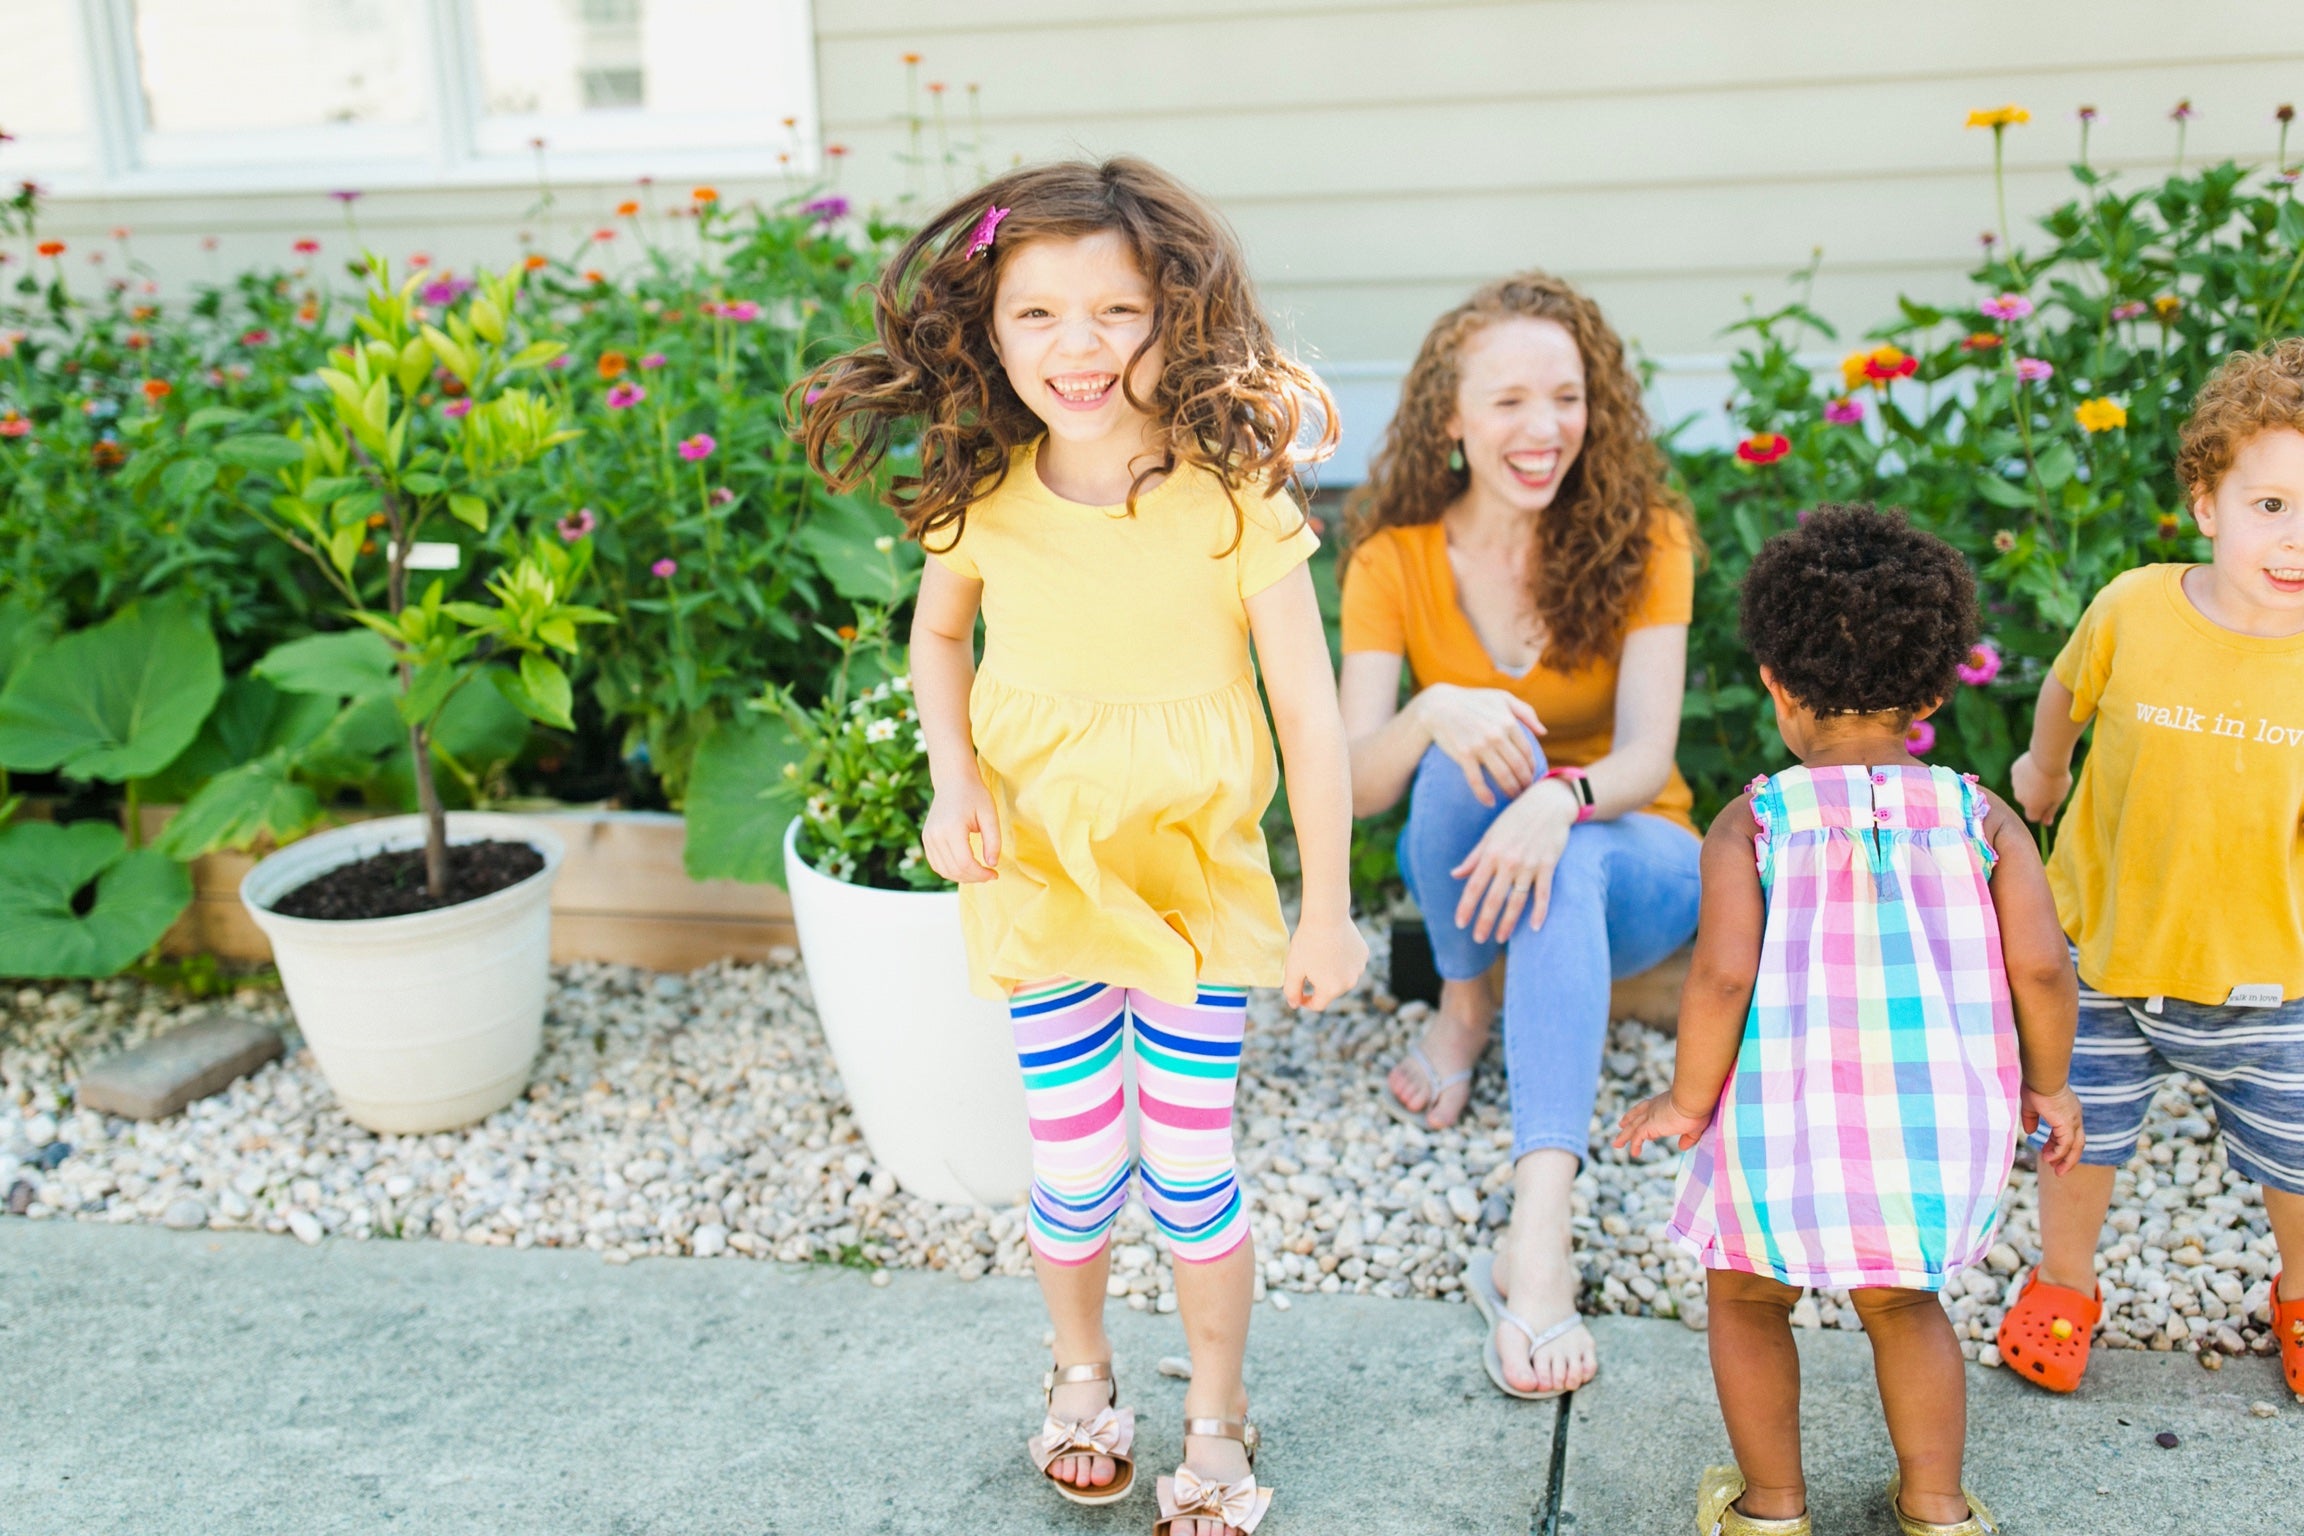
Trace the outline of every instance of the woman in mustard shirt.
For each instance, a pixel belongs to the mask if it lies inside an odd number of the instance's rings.
[[[1422,345],[1368,484],[1352,501],[1343,587],[1342,710],[1351,745],[1355,814],[1375,815],[1410,795],[1401,872],[1426,917],[1444,986],[1439,1014],[1385,1087],[1402,1111],[1440,1129],[1461,1116],[1498,1007],[1486,977],[1500,953],[1507,961],[1502,1012],[1514,1134],[1514,1221],[1492,1267],[1481,1255],[1467,1279],[1493,1330],[1483,1354],[1498,1387],[1518,1397],[1548,1396],[1583,1385],[1596,1371],[1593,1341],[1578,1319],[1570,1236],[1571,1186],[1584,1155],[1607,1030],[1610,979],[1649,968],[1688,941],[1697,923],[1699,842],[1690,819],[1691,793],[1674,766],[1694,572],[1690,520],[1671,494],[1622,345],[1592,302],[1560,280],[1533,271],[1489,285],[1436,323]],[[1416,691],[1401,705],[1403,666]]]

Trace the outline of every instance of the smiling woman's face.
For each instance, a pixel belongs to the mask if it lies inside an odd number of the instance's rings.
[[[1131,404],[1119,386],[1122,373],[1153,330],[1155,297],[1124,236],[1115,230],[1076,238],[1035,240],[1006,255],[993,308],[993,343],[1014,391],[1056,438],[1084,445],[1117,438],[1133,447],[1140,440],[1148,417]],[[1164,362],[1156,344],[1136,364],[1129,376],[1136,398],[1149,401]]]
[[[1516,316],[1487,325],[1466,340],[1459,355],[1456,408],[1445,429],[1461,442],[1467,470],[1478,488],[1520,511],[1541,512],[1553,502],[1586,437],[1588,406],[1584,362],[1574,338],[1560,322]]]

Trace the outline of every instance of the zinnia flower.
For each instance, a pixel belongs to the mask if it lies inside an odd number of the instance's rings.
[[[617,205],[616,212],[619,216],[628,217],[636,216],[640,211],[640,204],[634,200],[625,200]]]
[[[821,225],[829,225],[848,215],[851,205],[846,198],[836,195],[829,195],[814,199],[802,205],[801,213]]]
[[[2097,397],[2081,403],[2074,408],[2075,420],[2084,430],[2092,434],[2126,426],[2127,414],[2121,403],[2108,397]]]
[[[1992,350],[2002,346],[2002,337],[1996,332],[1976,332],[1971,334],[1961,342],[1962,351],[1974,352]]]
[[[2020,321],[2034,313],[2035,307],[2032,301],[2022,295],[2004,292],[1996,297],[1984,300],[1978,305],[1979,311],[1991,318],[2003,321]]]
[[[19,438],[28,435],[32,429],[29,420],[13,409],[0,414],[0,437]]]
[[[716,442],[709,434],[699,433],[677,444],[677,451],[681,458],[689,462],[698,462],[710,456],[716,448]]]
[[[1761,466],[1773,464],[1789,454],[1792,446],[1788,438],[1778,432],[1752,435],[1739,443],[1735,451],[1738,459],[1746,464]]]
[[[550,264],[548,258],[539,253],[531,253],[523,259],[523,270],[532,272],[543,269]]]
[[[2169,115],[2171,120],[2180,124],[2185,123],[2199,114],[2188,98],[2181,98]]]
[[[2013,531],[2003,528],[1993,533],[1992,544],[1996,551],[2003,553],[2011,552],[2017,545],[2017,537]]]
[[[758,320],[761,313],[760,305],[752,301],[733,301],[721,305],[719,310],[720,318],[739,323],[747,323]]]
[[[692,192],[692,198],[695,203],[707,205],[714,203],[719,199],[719,194],[716,189],[710,186],[698,186]]]
[[[2174,541],[2181,533],[2181,525],[2177,515],[2171,512],[2165,512],[2159,515],[2157,526],[2157,536],[2164,542]]]
[[[736,494],[731,488],[724,486],[712,488],[708,498],[711,505],[716,506],[723,506],[732,503],[735,499]]]
[[[2150,306],[2141,301],[2126,301],[2115,306],[2110,311],[2109,318],[2115,322],[2123,322],[2137,318],[2148,312]]]
[[[1827,421],[1837,424],[1851,424],[1861,421],[1864,416],[1864,407],[1861,401],[1845,397],[1828,401],[1824,408],[1824,415]]]
[[[1936,742],[1937,734],[1933,724],[1926,720],[1917,720],[1912,723],[1904,739],[1907,750],[1917,756],[1924,755],[1932,749]]]
[[[1989,128],[1997,130],[2013,125],[2028,123],[2031,118],[2027,109],[2012,103],[1997,108],[1972,110],[1968,115],[1965,124],[1966,128]]]
[[[1982,686],[1989,683],[1999,675],[2003,664],[2001,655],[1990,641],[1983,641],[1971,649],[1965,661],[1954,670],[1960,683],[1970,686]]]
[[[678,570],[677,562],[669,557],[663,557],[654,562],[650,568],[651,574],[660,579],[668,579]]]
[[[253,328],[243,333],[240,339],[242,345],[252,347],[262,346],[269,342],[271,338],[269,331],[263,328]]]
[[[322,248],[318,240],[307,237],[294,242],[292,248],[297,254],[306,255],[315,254]]]
[[[142,381],[141,390],[149,402],[156,404],[174,391],[172,385],[164,379],[149,378]]]
[[[2030,357],[2018,358],[2013,368],[2019,381],[2027,383],[2043,382],[2052,377],[2055,371],[2053,365],[2044,360]]]
[[[2152,302],[2154,312],[2162,324],[2169,324],[2182,312],[2183,302],[2177,295],[2168,294],[2156,297]]]
[[[660,352],[652,352],[645,355],[638,360],[638,366],[644,370],[652,370],[664,367],[667,361],[666,355]]]
[[[1843,358],[1841,366],[1846,387],[1851,392],[1868,384],[1881,389],[1893,379],[1912,376],[1917,370],[1917,359],[1894,346],[1885,344],[1874,349],[1854,351]]]
[[[646,390],[637,383],[628,381],[614,386],[606,393],[605,404],[610,410],[621,410],[636,405],[646,398]]]
[[[469,414],[472,408],[472,401],[467,397],[460,397],[449,400],[442,408],[443,415],[451,419],[460,419]]]
[[[595,242],[604,243],[611,241],[616,237],[616,231],[611,228],[603,227],[596,229],[593,233],[592,238]]]
[[[53,258],[58,257],[66,251],[67,245],[64,241],[50,240],[38,243],[35,248],[38,255],[42,257]]]
[[[602,380],[612,380],[624,374],[629,366],[627,356],[620,351],[611,350],[602,352],[596,363],[596,371]]]
[[[597,516],[588,506],[558,520],[556,527],[559,536],[564,542],[571,543],[577,542],[594,531],[598,524]]]

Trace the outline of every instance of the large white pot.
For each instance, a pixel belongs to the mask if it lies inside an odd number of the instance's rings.
[[[876,1161],[910,1192],[941,1203],[1003,1206],[1022,1200],[1030,1182],[1030,1147],[1023,1087],[1005,1005],[971,993],[956,892],[896,892],[851,884],[820,874],[798,855],[796,820],[785,835],[785,866],[794,919],[816,1010],[858,1122]]]
[[[380,853],[423,846],[424,818],[407,816],[357,823],[302,839],[261,860],[241,882],[240,899],[268,939],[299,1027],[348,1117],[376,1132],[421,1133],[466,1126],[507,1104],[523,1090],[539,1048],[550,952],[550,892],[565,850],[559,836],[529,817],[460,811],[447,817],[451,844],[493,840],[526,843],[544,856],[544,868],[524,881],[483,898],[431,911],[369,920],[333,921],[288,917],[270,910],[286,894],[328,870]]]

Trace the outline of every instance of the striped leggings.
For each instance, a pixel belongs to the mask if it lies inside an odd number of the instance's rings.
[[[1056,978],[1016,991],[1009,1003],[1026,1093],[1034,1171],[1028,1238],[1039,1255],[1060,1265],[1088,1262],[1102,1251],[1138,1166],[1129,1154],[1124,1107],[1122,1051],[1133,1049],[1141,1142],[1141,1179],[1145,1205],[1178,1260],[1205,1262],[1226,1256],[1249,1234],[1234,1165],[1231,1121],[1247,1008],[1243,989],[1201,986],[1192,1005],[1167,1004],[1139,990]]]

